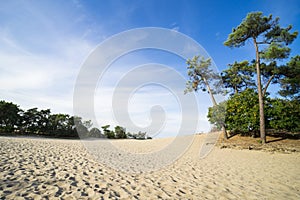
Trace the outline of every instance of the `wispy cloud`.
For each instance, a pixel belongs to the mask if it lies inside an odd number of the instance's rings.
[[[47,5],[37,3],[33,4],[22,2],[16,8],[13,2],[6,2],[2,8],[5,7],[4,17],[0,22],[2,25],[0,29],[0,94],[3,99],[15,102],[26,108],[33,107],[51,108],[57,112],[63,112],[72,113],[72,92],[76,76],[83,61],[91,50],[95,47],[95,44],[81,38],[80,32],[70,33],[66,25],[70,27],[75,26],[65,21],[71,14],[60,9],[53,11],[50,6],[47,10]],[[60,23],[56,23],[54,18],[48,18],[50,13],[55,14],[61,17]],[[25,18],[27,23],[22,23]],[[65,35],[60,32],[65,30]],[[64,12],[67,17],[64,17]],[[12,11],[19,11],[14,13]]]
[[[149,64],[149,67],[131,65],[129,60],[125,66],[120,63],[115,63],[106,73],[101,79],[96,90],[95,97],[95,109],[96,119],[100,125],[109,124],[115,125],[120,124],[127,127],[129,131],[143,130],[151,134],[158,134],[156,131],[160,130],[158,136],[175,136],[181,128],[184,133],[191,134],[195,132],[208,131],[210,127],[206,117],[207,109],[211,104],[208,94],[199,94],[200,98],[196,98],[196,105],[190,102],[194,98],[192,94],[184,95],[183,92],[185,84],[185,80],[176,78],[176,75],[171,75],[170,69],[162,67],[156,67],[156,64]],[[142,58],[132,56],[131,59],[135,60],[144,60]],[[199,122],[201,126],[192,127]],[[153,109],[157,111],[157,116],[153,113]],[[157,124],[151,128],[151,123]],[[131,127],[131,121],[133,124]]]
[[[178,32],[180,29],[179,25],[175,22],[170,25],[170,29],[171,29]]]
[[[73,114],[73,93],[76,79],[83,63],[93,49],[109,35],[116,30],[114,25],[119,24],[118,31],[129,27],[123,19],[136,11],[136,6],[122,3],[115,6],[116,12],[113,18],[106,19],[99,23],[95,21],[83,2],[75,0],[71,2],[60,3],[19,1],[19,3],[11,2],[6,2],[1,6],[0,33],[0,97],[8,101],[12,101],[27,109],[32,107],[49,108],[56,113],[61,112]],[[146,52],[134,55],[125,55],[110,66],[101,78],[100,74],[94,97],[96,119],[94,123],[98,122],[99,126],[107,124],[115,125],[119,124],[128,127],[130,131],[144,130],[151,134],[156,134],[157,126],[163,136],[176,134],[184,123],[183,131],[189,135],[196,130],[188,125],[198,123],[197,132],[209,130],[209,125],[206,118],[207,107],[211,105],[208,94],[199,93],[197,98],[198,116],[188,114],[195,112],[195,105],[182,105],[180,98],[187,99],[192,98],[192,94],[183,96],[185,81],[179,81],[165,68],[149,68],[129,76],[132,71],[143,64],[152,63],[161,63],[169,66],[181,74],[187,69],[177,66],[185,66],[185,61],[170,56],[161,60],[157,53]],[[142,30],[140,35],[134,35],[130,38],[117,41],[117,48],[107,48],[106,51],[115,52],[121,51],[131,43],[137,43],[147,35]],[[191,44],[187,44],[182,50],[184,54],[192,56],[200,50]],[[122,119],[128,120],[128,116],[137,127],[122,123]],[[168,27],[178,32],[181,28],[176,22]],[[113,105],[114,101],[116,88],[119,92],[117,104]],[[97,68],[100,59],[96,57],[91,61]],[[114,115],[113,109],[126,111],[117,116]],[[105,25],[113,30],[102,30]],[[119,84],[127,78],[126,84]],[[150,123],[154,123],[153,128],[149,127]],[[163,37],[158,38],[164,42]],[[83,117],[90,119],[88,115]],[[153,80],[151,85],[149,80]],[[145,85],[140,85],[144,81]]]

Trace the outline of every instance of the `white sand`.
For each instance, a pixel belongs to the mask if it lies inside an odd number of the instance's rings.
[[[93,156],[89,154],[80,141],[72,140],[17,138],[0,137],[0,199],[102,199],[213,199],[300,199],[300,153],[287,154],[260,152],[256,151],[220,149],[216,148],[204,159],[199,158],[200,148],[204,140],[204,136],[197,136],[193,144],[188,151],[173,164],[153,172],[137,174],[117,171],[93,160]],[[148,153],[161,148],[170,141],[166,139],[159,139],[150,141],[138,141],[130,140],[113,142],[121,148],[137,152]],[[110,151],[105,149],[105,155]],[[160,162],[159,158],[154,162]]]

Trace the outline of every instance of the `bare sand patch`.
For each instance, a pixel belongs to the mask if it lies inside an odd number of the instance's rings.
[[[300,153],[294,153],[286,154],[244,150],[214,148],[210,154],[203,159],[199,158],[200,149],[205,137],[198,134],[187,152],[174,163],[157,171],[139,174],[133,173],[126,173],[112,169],[96,161],[89,153],[79,140],[71,140],[15,138],[0,137],[0,197],[5,199],[88,199],[206,199],[300,199]],[[114,141],[124,148],[135,149],[139,152],[146,153],[159,147],[159,143],[165,144],[169,141],[154,140],[150,141],[129,141]]]

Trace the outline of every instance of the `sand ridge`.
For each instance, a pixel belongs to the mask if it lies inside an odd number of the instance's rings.
[[[205,136],[196,136],[188,151],[171,165],[166,166],[160,170],[146,173],[126,173],[112,169],[96,161],[79,140],[33,139],[0,137],[0,199],[300,199],[300,153],[285,154],[231,149],[220,149],[216,148],[204,159],[199,159],[200,148],[205,140]],[[130,148],[130,142],[135,147],[139,144],[140,149],[148,146],[142,141],[135,142],[125,141],[118,142],[126,142],[126,148]],[[156,142],[152,140],[149,144]]]

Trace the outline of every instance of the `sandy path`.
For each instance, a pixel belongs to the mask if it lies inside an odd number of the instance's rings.
[[[133,174],[116,171],[96,162],[83,146],[80,141],[72,140],[10,138],[0,137],[0,199],[120,199],[300,199],[300,153],[286,154],[272,153],[243,150],[215,149],[204,159],[199,159],[199,148],[203,142],[204,136],[197,136],[189,151],[172,165],[166,167],[161,170],[148,173]],[[118,141],[120,146],[146,152],[150,149],[166,142],[161,140],[153,140],[151,141]]]

